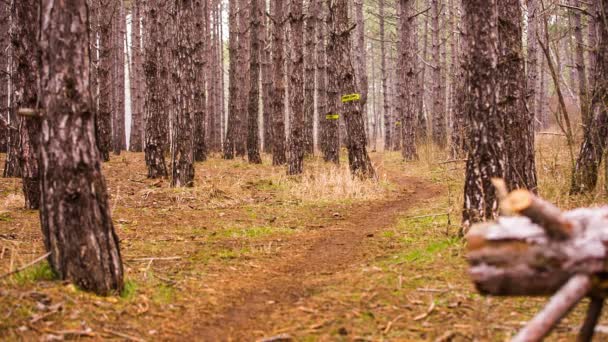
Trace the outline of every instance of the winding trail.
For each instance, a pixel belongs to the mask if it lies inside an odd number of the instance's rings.
[[[262,270],[250,276],[251,281],[246,282],[241,288],[228,295],[228,301],[222,311],[211,317],[201,317],[200,324],[192,328],[191,337],[196,340],[215,341],[251,341],[270,333],[271,323],[268,318],[273,312],[285,307],[292,307],[305,300],[320,284],[331,285],[332,278],[327,276],[340,272],[348,272],[363,261],[375,257],[366,253],[366,243],[378,233],[390,228],[405,211],[439,195],[441,190],[438,186],[419,179],[388,172],[389,179],[400,188],[390,199],[353,207],[352,212],[344,214],[343,220],[338,220],[332,225],[290,244],[289,255],[263,266]]]

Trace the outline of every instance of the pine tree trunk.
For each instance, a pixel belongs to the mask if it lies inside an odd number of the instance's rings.
[[[274,90],[272,108],[273,142],[272,150],[273,156],[273,165],[284,165],[287,161],[286,154],[285,117],[285,60],[284,53],[285,31],[285,20],[286,0],[277,0],[271,2],[271,10],[274,23],[273,28],[273,42],[272,46],[273,50],[272,56],[273,60],[273,80]]]
[[[441,147],[446,147],[446,126],[444,94],[444,83],[442,82],[443,66],[441,47],[440,24],[440,19],[443,14],[441,0],[432,0],[432,44],[433,64],[432,75],[433,97],[433,105],[432,109],[433,127],[432,134],[434,143]]]
[[[9,2],[0,2],[0,82],[0,153],[7,153],[7,137],[9,130],[7,126],[9,113],[8,108],[9,103],[8,94],[8,86],[9,82],[8,71],[8,56],[10,11],[9,6]]]
[[[523,58],[522,30],[521,25],[522,12],[519,0],[500,0],[498,4],[498,12],[500,16],[498,23],[499,59],[499,65],[498,69],[499,77],[498,111],[503,119],[505,149],[506,155],[505,181],[509,190],[513,190],[517,188],[525,188],[536,193],[537,187],[534,146],[534,129],[533,114],[526,109],[526,91],[525,62]]]
[[[260,35],[263,46],[261,48],[262,72],[262,88],[263,110],[263,151],[267,153],[272,153],[273,139],[272,131],[273,127],[272,122],[272,99],[273,95],[272,60],[271,52],[272,32],[272,22],[265,14],[265,6],[262,15],[262,28]]]
[[[149,178],[168,177],[164,154],[166,147],[166,128],[167,122],[166,95],[164,84],[167,74],[163,73],[163,58],[166,48],[163,38],[163,18],[165,14],[164,0],[151,0],[146,3],[146,19],[144,39],[145,55],[144,69],[146,85],[146,91],[144,117],[145,141],[145,157]]]
[[[259,103],[260,95],[260,53],[261,11],[259,0],[251,0],[250,5],[250,56],[249,60],[250,64],[249,73],[250,77],[248,103],[248,125],[247,146],[249,163],[256,164],[261,164],[259,133],[259,114],[260,107]]]
[[[537,95],[539,65],[538,58],[538,37],[539,33],[538,28],[538,18],[540,10],[538,0],[527,0],[527,23],[528,27],[527,32],[527,80],[526,87],[527,89],[526,100],[528,111],[532,114],[534,119],[538,117],[538,111],[536,103]]]
[[[15,60],[19,61],[14,72],[13,85],[16,93],[14,106],[17,110],[23,108],[37,109],[38,103],[37,87],[31,85],[37,84],[38,62],[38,45],[36,40],[38,31],[37,18],[39,7],[37,1],[31,0],[21,0],[13,3],[13,29],[12,50]],[[40,147],[40,120],[37,114],[32,117],[23,117],[19,119],[20,129],[20,165],[26,209],[38,209],[40,201],[40,187],[38,157],[38,151]]]
[[[8,128],[7,137],[7,152],[4,170],[3,177],[7,178],[12,177],[21,177],[21,171],[19,159],[21,149],[20,144],[20,126],[19,121],[16,115],[15,100],[14,77],[16,65],[12,45],[12,41],[14,39],[14,28],[16,24],[16,20],[14,16],[15,0],[11,0],[9,8],[9,38],[8,47],[6,48],[8,60],[7,73],[8,81],[7,86],[8,108],[7,123]]]
[[[400,0],[400,25],[398,29],[400,38],[399,61],[399,72],[398,76],[401,81],[401,85],[399,95],[402,111],[402,118],[399,127],[402,131],[402,155],[404,159],[409,161],[418,159],[416,147],[416,89],[417,81],[415,51],[413,48],[415,38],[416,40],[414,27],[415,23],[414,19],[407,19],[414,15],[414,0]]]
[[[238,58],[237,88],[238,106],[237,114],[239,118],[236,139],[236,155],[244,158],[247,153],[248,123],[248,98],[244,95],[249,93],[251,79],[249,73],[249,61],[251,32],[249,26],[250,15],[249,6],[249,0],[240,0],[239,5],[238,17],[239,23],[238,46],[237,54]]]
[[[100,44],[99,57],[99,65],[97,71],[97,75],[99,90],[98,108],[95,120],[97,146],[100,152],[103,161],[109,161],[112,147],[112,122],[113,90],[112,75],[113,55],[114,47],[112,39],[112,22],[111,18],[115,18],[117,11],[117,0],[97,0],[98,13],[97,20]]]
[[[426,62],[428,59],[428,41],[429,21],[428,16],[425,16],[425,20],[424,24],[425,28],[423,36],[424,41],[423,45],[422,56],[424,60],[422,64],[422,70],[421,70],[419,83],[421,92],[419,100],[418,121],[418,133],[417,135],[420,140],[426,141],[428,138],[428,126],[427,117],[424,110],[428,109],[428,102],[426,101],[427,93],[426,89],[427,79],[427,66]]]
[[[467,34],[466,39],[467,53],[465,65],[465,71],[468,82],[468,94],[464,95],[467,100],[466,110],[468,130],[468,135],[470,140],[466,170],[464,197],[463,225],[466,230],[471,224],[493,217],[497,209],[497,202],[495,189],[491,182],[492,177],[499,177],[504,178],[505,174],[503,123],[496,107],[497,99],[497,90],[498,34],[496,26],[497,18],[497,0],[463,0],[464,16],[464,30]]]
[[[309,4],[305,22],[305,32],[304,37],[305,41],[304,52],[304,65],[305,69],[304,74],[304,116],[303,139],[305,154],[312,155],[314,152],[314,118],[315,78],[315,65],[314,61],[315,39],[315,19],[312,13],[312,5]]]
[[[340,111],[344,118],[347,132],[347,145],[350,171],[353,175],[360,178],[375,178],[376,174],[368,154],[362,107],[361,98],[351,94],[359,94],[356,87],[355,71],[352,65],[350,34],[350,27],[348,19],[348,0],[337,0],[330,9],[331,21],[333,25],[331,29],[328,57],[336,66],[337,70],[336,77],[341,95],[342,103]]]
[[[125,119],[125,94],[124,90],[125,84],[125,75],[124,71],[125,65],[125,23],[124,0],[119,0],[118,11],[114,14],[113,32],[114,46],[113,50],[114,54],[114,61],[113,65],[114,75],[114,85],[113,90],[114,94],[113,119],[112,131],[113,137],[113,151],[115,155],[120,155],[121,151],[126,148]]]
[[[143,115],[142,96],[143,92],[142,85],[142,53],[143,51],[141,43],[141,9],[140,4],[141,0],[136,0],[132,2],[131,16],[131,56],[132,60],[130,72],[131,100],[131,125],[129,150],[133,152],[143,152]]]
[[[173,77],[173,82],[175,89],[176,108],[172,130],[172,179],[171,186],[176,187],[191,187],[194,183],[194,125],[195,111],[203,109],[196,107],[201,104],[195,100],[197,88],[197,84],[195,64],[195,30],[196,26],[195,19],[199,14],[195,7],[195,3],[201,4],[192,0],[177,0],[176,5],[176,21],[174,27],[178,27],[173,55],[174,64]]]
[[[455,25],[454,29],[455,31],[453,40],[458,40],[458,44],[454,48],[458,55],[456,59],[461,61],[453,63],[454,70],[453,75],[454,79],[453,83],[452,98],[452,120],[451,143],[451,157],[454,159],[464,158],[467,147],[467,140],[465,122],[465,104],[468,100],[462,97],[468,94],[465,92],[467,79],[466,80],[462,66],[463,52],[467,50],[466,44],[465,33],[462,25]],[[458,4],[458,11],[460,14],[460,4]]]
[[[205,88],[207,79],[209,75],[207,70],[206,55],[206,51],[209,47],[210,38],[208,25],[209,19],[208,5],[206,0],[187,0],[193,3],[185,6],[192,6],[193,15],[192,22],[191,32],[190,43],[191,56],[193,65],[193,83],[190,85],[192,94],[192,106],[191,110],[193,130],[193,152],[195,161],[200,162],[207,160],[206,127],[206,117],[208,112],[206,106],[206,99],[207,93]],[[197,32],[201,30],[204,32]]]
[[[238,95],[237,76],[238,54],[237,56],[238,40],[237,34],[238,28],[238,19],[237,15],[238,7],[238,0],[229,0],[229,86],[229,95],[227,131],[225,140],[223,157],[226,159],[234,159],[236,148],[239,123],[238,106],[239,99]]]
[[[303,0],[291,0],[290,17],[290,44],[291,48],[290,55],[289,88],[290,110],[291,108],[288,166],[288,175],[296,175],[303,173],[304,147],[304,128],[305,124],[304,101],[304,67],[303,44],[304,35],[303,26]]]
[[[101,164],[94,137],[94,108],[90,91],[88,17],[86,0],[60,1],[43,0],[40,37],[41,43],[40,72],[43,96],[40,100],[46,114],[42,123],[41,164],[42,190],[41,223],[46,249],[51,252],[49,259],[51,266],[60,278],[73,282],[81,288],[102,295],[117,293],[123,289],[123,270],[118,241],[112,222],[104,177],[101,172]]]
[[[326,148],[324,155],[324,161],[339,164],[340,156],[340,134],[339,119],[344,116],[344,112],[341,111],[340,104],[338,73],[338,66],[335,60],[331,59],[338,53],[336,51],[337,47],[333,44],[334,42],[328,38],[327,41],[325,70],[326,68],[327,90],[327,107],[326,111],[324,132]],[[333,34],[335,23],[335,16],[328,13],[327,18],[327,37]],[[329,10],[332,6],[331,0],[327,0],[327,4],[326,9]]]
[[[388,80],[386,44],[385,21],[385,0],[379,0],[379,30],[381,49],[381,64],[382,84],[383,104],[384,126],[384,150],[389,151],[393,145],[392,136],[392,130],[393,124],[391,118],[389,107]]]
[[[328,74],[326,54],[326,40],[327,26],[325,22],[324,0],[314,0],[313,7],[316,29],[316,50],[315,54],[317,87],[317,102],[318,124],[318,145],[326,162],[328,159],[328,139],[327,132],[331,119],[328,119],[328,94],[327,90],[328,84]]]
[[[598,14],[594,19],[598,31],[597,34],[598,39],[595,60],[594,74],[592,74],[594,87],[592,93],[591,111],[592,119],[590,127],[586,130],[580,152],[573,172],[571,193],[586,193],[594,190],[597,184],[599,167],[602,161],[608,135],[608,113],[605,106],[605,100],[608,95],[608,86],[605,81],[608,77],[608,28],[604,23],[608,18],[608,0],[602,0],[598,5]]]
[[[361,94],[361,101],[364,123],[367,123],[368,119],[368,106],[367,104],[369,83],[367,73],[367,48],[365,40],[365,29],[364,6],[364,0],[354,0],[354,9],[356,21],[355,50],[355,63],[357,67],[356,71],[357,75],[357,87]],[[366,130],[366,136],[368,136],[367,129]]]
[[[589,127],[591,123],[591,117],[589,111],[589,105],[590,101],[587,86],[587,79],[584,54],[586,48],[585,43],[583,38],[581,13],[576,10],[570,10],[571,19],[574,25],[574,39],[576,44],[574,48],[575,54],[575,61],[576,73],[578,77],[579,98],[581,109],[581,115],[584,128]],[[581,7],[583,3],[579,0],[571,0],[570,4],[576,7]]]

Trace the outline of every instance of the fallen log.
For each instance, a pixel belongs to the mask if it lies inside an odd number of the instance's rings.
[[[550,332],[564,315],[586,296],[592,297],[586,320],[579,336],[579,341],[590,341],[608,291],[608,207],[578,209],[566,212],[524,190],[516,190],[501,201],[502,212],[517,215],[501,217],[495,222],[484,223],[474,226],[467,235],[469,273],[478,291],[483,294],[497,296],[554,296],[545,308],[514,340],[519,341],[539,341]]]

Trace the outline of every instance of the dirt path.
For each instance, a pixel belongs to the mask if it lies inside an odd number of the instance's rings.
[[[352,267],[373,256],[366,255],[366,241],[374,238],[375,234],[391,227],[400,215],[408,209],[434,197],[440,193],[439,188],[422,180],[399,175],[389,175],[390,180],[400,188],[397,194],[391,199],[353,208],[353,212],[347,213],[335,224],[298,241],[290,241],[290,249],[288,254],[266,266],[250,278],[246,285],[228,296],[228,303],[224,310],[211,318],[202,318],[199,326],[193,327],[192,338],[211,341],[240,341],[254,340],[272,333],[269,316],[283,308],[296,306],[303,302],[318,286],[331,285],[333,273],[348,272]]]

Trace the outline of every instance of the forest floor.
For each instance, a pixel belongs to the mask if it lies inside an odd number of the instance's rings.
[[[462,202],[462,163],[440,163],[428,156],[415,163],[403,163],[398,153],[371,153],[381,179],[378,183],[353,181],[346,167],[331,167],[314,158],[306,160],[307,171],[302,177],[285,177],[283,168],[271,167],[267,156],[263,166],[252,166],[241,160],[227,161],[215,157],[197,166],[196,186],[191,189],[170,189],[167,181],[146,180],[143,154],[124,153],[104,165],[116,229],[120,237],[127,284],[121,296],[104,298],[85,293],[71,285],[54,280],[47,264],[41,263],[0,281],[0,340],[107,339],[142,341],[164,340],[249,341],[281,337],[299,341],[370,340],[410,341],[421,340],[441,341],[504,340],[513,335],[544,304],[544,299],[516,298],[504,299],[479,296],[468,279],[464,244],[458,237],[459,209]],[[37,212],[24,210],[19,179],[0,179],[0,276],[44,254]],[[551,340],[571,340],[582,321],[582,306],[563,321]],[[551,167],[552,155],[540,167]],[[550,196],[561,204],[557,194]]]

